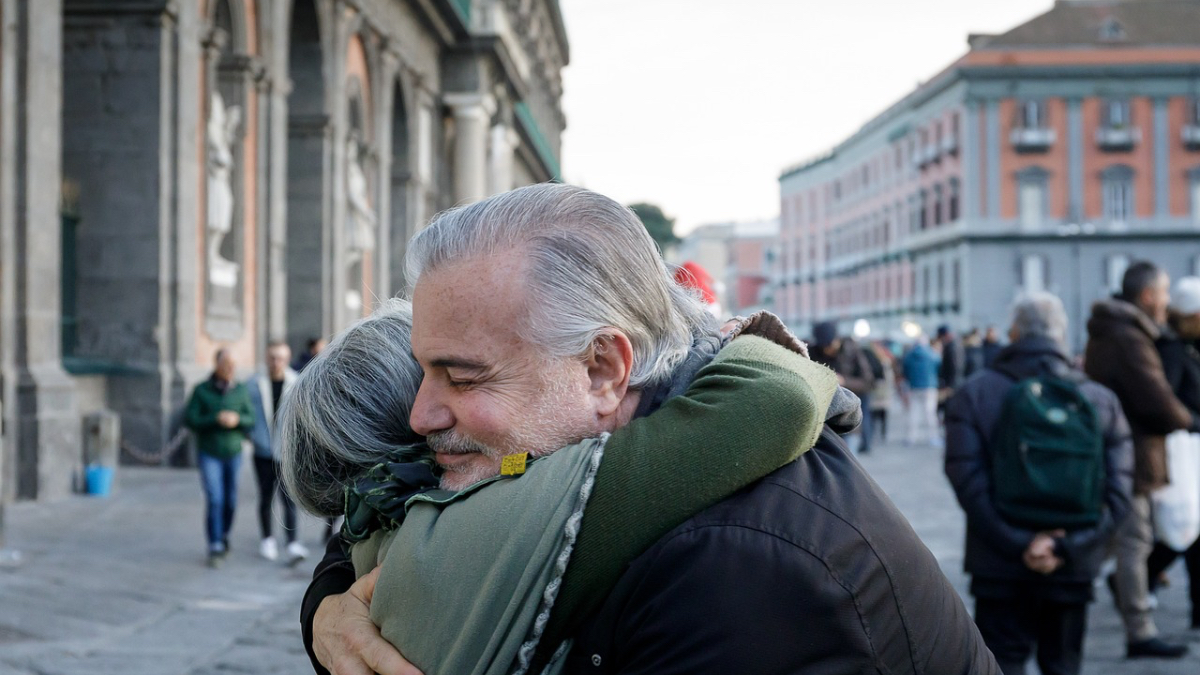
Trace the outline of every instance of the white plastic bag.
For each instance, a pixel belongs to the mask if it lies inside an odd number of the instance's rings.
[[[1170,484],[1152,493],[1154,526],[1158,540],[1175,550],[1181,552],[1189,548],[1200,536],[1200,435],[1178,430],[1166,437],[1166,451]]]

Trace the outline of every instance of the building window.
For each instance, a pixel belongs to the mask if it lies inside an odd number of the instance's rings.
[[[952,178],[949,183],[948,218],[948,222],[954,222],[958,220],[960,215],[960,184],[958,178]]]
[[[918,199],[918,229],[922,231],[926,230],[928,226],[928,198],[927,191],[921,189]]]
[[[943,189],[941,185],[935,185],[934,190],[933,217],[933,224],[936,226],[941,225],[943,221]]]
[[[1121,129],[1130,126],[1130,112],[1129,101],[1124,99],[1110,99],[1104,103],[1104,122],[1105,127]]]
[[[1030,99],[1022,102],[1021,107],[1020,127],[1028,129],[1038,129],[1046,127],[1046,110],[1045,101],[1037,99]]]
[[[1041,227],[1044,223],[1047,212],[1047,186],[1048,172],[1038,167],[1032,167],[1017,173],[1017,181],[1018,215],[1020,226],[1027,229],[1036,229]]]
[[[1121,23],[1115,17],[1108,17],[1102,23],[1100,27],[1099,34],[1100,39],[1106,41],[1119,41],[1125,39],[1125,32]]]
[[[1107,258],[1106,263],[1106,274],[1105,285],[1109,292],[1115,294],[1120,292],[1124,274],[1130,263],[1130,258],[1125,255],[1115,255]]]
[[[1104,218],[1115,224],[1125,224],[1132,216],[1134,211],[1133,170],[1126,166],[1118,165],[1104,170],[1101,176],[1102,180],[1103,212]]]
[[[1196,227],[1200,227],[1200,167],[1196,167],[1189,172],[1189,193],[1191,201],[1191,211],[1193,223]]]
[[[1025,255],[1021,261],[1021,288],[1025,293],[1041,292],[1046,290],[1047,274],[1047,268],[1046,259],[1039,255]]]

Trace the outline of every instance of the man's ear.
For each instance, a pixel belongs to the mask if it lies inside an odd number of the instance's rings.
[[[597,415],[602,417],[615,414],[628,391],[629,380],[633,364],[633,353],[631,340],[622,332],[615,329],[598,335],[592,344],[590,352],[586,360],[590,382],[589,392],[595,402]]]

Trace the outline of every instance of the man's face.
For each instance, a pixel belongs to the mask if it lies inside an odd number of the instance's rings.
[[[281,345],[277,345],[269,348],[267,352],[267,361],[268,371],[271,379],[277,381],[283,379],[287,367],[291,359],[291,352],[289,347]]]
[[[1167,321],[1170,298],[1170,276],[1164,273],[1158,276],[1157,282],[1143,291],[1141,297],[1142,308],[1157,324],[1163,324]]]
[[[236,371],[236,362],[232,356],[227,353],[217,358],[215,366],[215,374],[218,379],[225,381],[233,381]]]
[[[524,261],[515,252],[449,264],[423,274],[413,291],[413,351],[425,374],[410,417],[411,427],[426,437],[444,471],[442,486],[447,489],[459,489],[498,474],[502,456],[524,452],[541,456],[602,431],[590,398],[588,369],[581,360],[547,358],[544,348],[522,339],[518,330],[528,319]]]

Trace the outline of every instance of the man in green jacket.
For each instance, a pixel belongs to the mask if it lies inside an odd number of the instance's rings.
[[[218,567],[229,549],[228,539],[236,507],[237,481],[243,440],[254,426],[254,415],[247,388],[235,380],[236,362],[227,349],[218,349],[215,358],[215,369],[209,379],[196,386],[186,407],[185,424],[196,436],[199,468],[206,501],[206,529],[208,541],[208,566]]]

